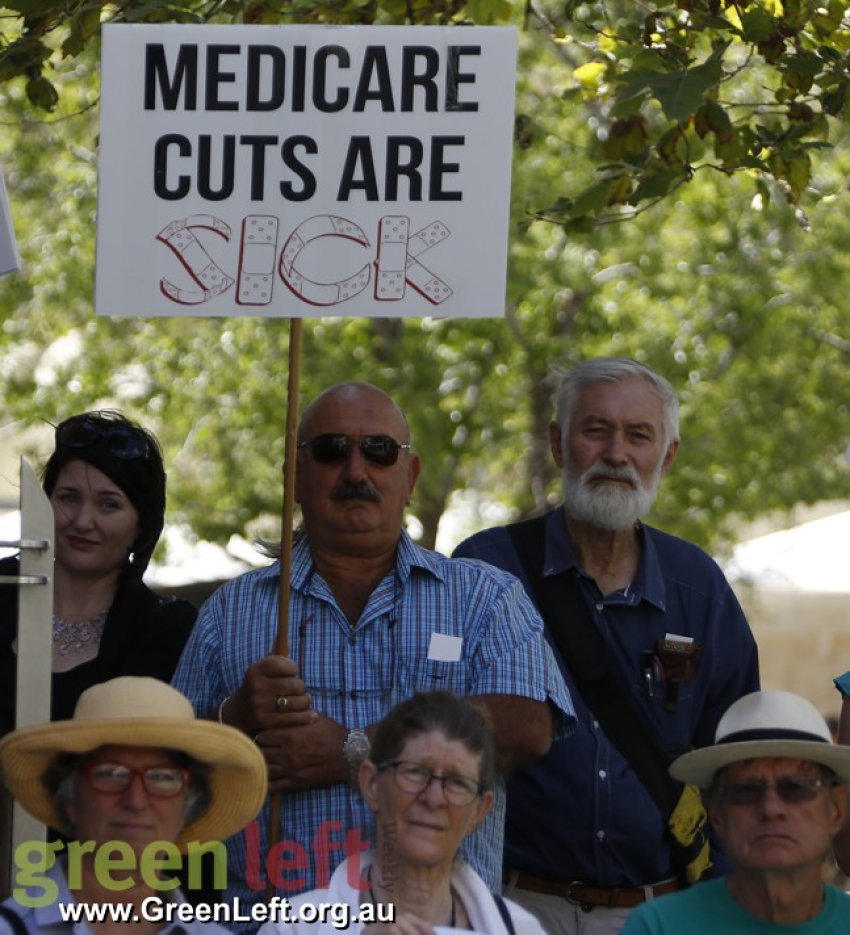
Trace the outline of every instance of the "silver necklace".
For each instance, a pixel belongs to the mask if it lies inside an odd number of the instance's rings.
[[[83,654],[90,645],[95,647],[99,645],[102,637],[108,610],[104,611],[92,618],[84,621],[66,621],[54,614],[52,618],[53,624],[53,641],[60,655],[67,655],[73,653]]]

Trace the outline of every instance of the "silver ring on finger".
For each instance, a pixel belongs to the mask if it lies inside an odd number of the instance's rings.
[[[288,703],[288,698],[283,695],[277,695],[275,699],[275,707],[278,713],[283,713],[287,709]]]

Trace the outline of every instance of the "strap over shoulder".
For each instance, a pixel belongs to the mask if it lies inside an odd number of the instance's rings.
[[[575,570],[548,576],[544,574],[546,516],[506,526],[532,588],[547,631],[557,648],[581,696],[603,728],[606,735],[628,762],[655,802],[667,826],[677,872],[686,883],[696,882],[710,865],[706,813],[698,790],[674,780],[668,772],[669,760],[658,745],[648,725],[624,690],[621,677],[612,670],[604,640],[593,619]]]
[[[494,900],[505,925],[508,935],[515,935],[515,928],[511,916],[504,899],[501,895],[493,894]]]
[[[26,926],[21,918],[13,909],[6,905],[0,904],[0,919],[4,920],[8,923],[13,935],[28,935]]]

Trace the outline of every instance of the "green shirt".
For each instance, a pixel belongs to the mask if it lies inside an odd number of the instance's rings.
[[[763,921],[743,909],[731,895],[723,878],[697,884],[683,891],[655,899],[641,905],[631,913],[621,931],[621,935],[747,935],[767,935],[779,933],[783,935],[847,935],[850,931],[850,895],[826,884],[824,908],[815,918],[804,923],[788,925]]]

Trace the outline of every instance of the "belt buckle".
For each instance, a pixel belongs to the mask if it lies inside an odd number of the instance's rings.
[[[579,907],[584,913],[590,913],[594,907],[592,903],[585,902],[572,895],[572,887],[584,887],[588,885],[582,881],[574,880],[566,885],[566,889],[565,898],[571,903]]]

